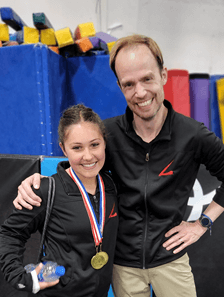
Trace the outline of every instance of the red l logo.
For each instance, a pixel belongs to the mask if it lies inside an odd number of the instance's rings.
[[[172,164],[174,160],[164,168],[159,175],[160,176],[164,176],[173,175],[173,171],[164,172],[172,165],[170,164]]]
[[[114,212],[115,204],[114,204],[111,212],[109,216],[109,218],[116,217],[117,216],[117,212]]]

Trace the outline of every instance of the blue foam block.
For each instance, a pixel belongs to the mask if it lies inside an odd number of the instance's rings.
[[[16,14],[14,10],[9,7],[2,7],[0,10],[2,21],[4,21],[4,22],[15,30],[17,31],[21,30],[24,26],[27,26],[21,18]]]

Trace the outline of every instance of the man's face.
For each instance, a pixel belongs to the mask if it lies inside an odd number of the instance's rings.
[[[164,100],[164,94],[163,87],[167,80],[167,70],[165,67],[161,72],[158,66],[157,62],[150,50],[146,45],[139,45],[132,47],[126,47],[120,50],[116,58],[115,68],[118,78],[118,82],[129,107],[133,112],[135,117],[139,117],[145,120],[150,120],[154,118],[159,110]]]

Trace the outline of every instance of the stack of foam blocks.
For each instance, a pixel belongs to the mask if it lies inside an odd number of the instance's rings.
[[[0,25],[0,46],[4,46],[41,43],[46,45],[55,52],[65,57],[68,57],[84,55],[97,55],[108,54],[116,41],[116,38],[104,32],[96,32],[92,22],[84,23],[77,26],[73,34],[69,27],[58,30],[55,31],[52,25],[44,13],[33,13],[33,21],[34,27],[29,27],[11,7],[2,7],[0,10],[1,18],[3,22]],[[9,31],[9,27],[13,29],[15,32],[10,34]]]
[[[108,54],[113,46],[117,39],[106,33],[102,32],[96,32],[94,26],[92,22],[87,23],[79,24],[75,30],[73,35],[68,27],[55,32],[58,43],[59,50],[61,55],[68,57],[84,55],[97,55]]]

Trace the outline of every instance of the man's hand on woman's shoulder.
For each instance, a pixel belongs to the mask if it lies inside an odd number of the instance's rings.
[[[22,209],[22,207],[32,210],[33,206],[40,206],[41,202],[42,201],[40,197],[35,194],[32,189],[32,185],[37,190],[40,186],[41,178],[44,177],[39,174],[40,173],[35,173],[27,178],[22,182],[18,188],[18,194],[16,198],[14,199],[13,203],[15,207],[16,208],[20,210]]]

